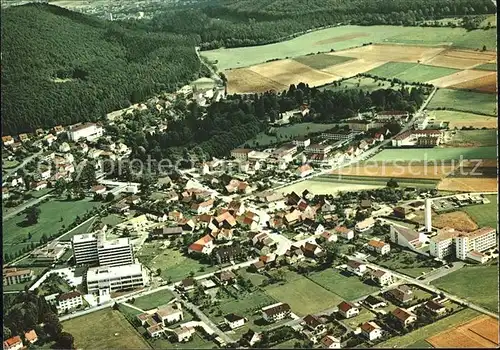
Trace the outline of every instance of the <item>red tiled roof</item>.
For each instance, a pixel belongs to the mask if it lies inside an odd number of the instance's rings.
[[[338,305],[339,310],[345,312],[346,312],[355,307],[352,303],[344,301]]]

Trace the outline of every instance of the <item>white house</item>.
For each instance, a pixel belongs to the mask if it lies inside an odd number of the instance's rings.
[[[388,254],[390,251],[390,246],[389,244],[382,241],[374,240],[370,240],[368,243],[368,249],[382,255]]]
[[[347,271],[360,276],[364,274],[366,272],[367,266],[364,264],[353,260],[349,260],[347,263]]]
[[[165,326],[166,325],[171,324],[183,320],[183,316],[182,305],[179,303],[173,303],[162,306],[161,305],[155,313]]]
[[[338,306],[339,312],[342,316],[346,318],[346,319],[354,317],[359,314],[359,309],[353,304],[349,302],[343,301]]]
[[[56,307],[59,314],[65,312],[66,310],[70,310],[83,305],[83,300],[82,295],[80,292],[76,291],[71,291],[73,292],[64,293],[58,296],[57,299],[57,303]]]
[[[344,226],[339,226],[335,228],[335,231],[343,238],[347,240],[352,240],[354,237],[354,231]]]
[[[82,138],[89,140],[97,139],[103,135],[103,128],[94,123],[85,123],[80,125],[71,127],[68,131],[68,140],[75,142]]]
[[[381,286],[385,286],[389,285],[393,283],[393,275],[388,272],[387,272],[380,270],[376,270],[371,273],[371,279]]]
[[[275,322],[279,320],[281,320],[289,316],[291,312],[291,309],[288,303],[278,303],[263,308],[261,309],[262,317],[268,322]]]
[[[371,321],[370,322],[366,322],[362,324],[361,328],[361,332],[364,337],[371,341],[378,339],[383,336],[382,335],[382,331],[380,327],[375,322]]]
[[[340,339],[337,338],[330,335],[327,335],[321,339],[321,342],[322,348],[327,349],[340,349],[341,345],[341,343]]]
[[[6,350],[19,350],[23,348],[24,346],[22,340],[20,336],[14,336],[8,339],[3,342],[3,349]]]
[[[225,316],[224,315],[224,319],[225,323],[230,327],[228,328],[232,329],[232,330],[240,327],[244,325],[246,321],[246,318],[236,315],[233,313],[232,313]]]

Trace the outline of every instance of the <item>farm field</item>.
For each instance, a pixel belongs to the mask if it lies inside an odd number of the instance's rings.
[[[490,201],[491,203],[469,206],[462,209],[469,214],[476,223],[480,226],[485,226],[496,227],[497,223],[496,219],[498,211],[498,205],[497,201],[498,199],[496,195],[490,195],[486,196]]]
[[[470,89],[474,88],[477,86],[483,86],[478,82],[491,76],[495,77],[497,73],[488,71],[480,70],[464,70],[462,71],[458,71],[452,74],[428,80],[427,83],[432,84],[440,88],[445,88],[450,87],[457,88],[455,87],[465,84],[469,84],[466,86],[470,86]],[[470,83],[474,81],[474,84]]]
[[[328,53],[332,55],[339,55],[363,59],[373,61],[391,62],[408,63],[416,65],[418,61],[424,61],[438,54],[445,49],[441,47],[417,46],[413,45],[389,45],[387,42],[382,45],[367,45],[346,50]],[[412,67],[406,64],[405,69]]]
[[[388,62],[388,63],[367,72],[367,73],[387,78],[396,78],[402,81],[417,82],[423,82],[451,75],[457,72],[456,69],[412,63],[398,62]]]
[[[311,313],[315,313],[335,306],[343,300],[340,297],[304,277],[292,272],[287,272],[287,283],[280,285],[272,285],[265,288],[265,293],[278,301],[288,303],[292,310],[292,312],[300,316],[304,316]]]
[[[497,64],[495,63],[486,63],[475,67],[475,69],[480,70],[496,71],[497,69]]]
[[[297,137],[304,136],[314,133],[319,132],[323,132],[333,128],[339,124],[329,124],[307,123],[299,123],[296,124],[274,128],[276,135],[267,135],[263,132],[257,134],[255,138],[252,139],[245,142],[247,144],[251,147],[258,147],[265,146],[288,140],[291,140]]]
[[[160,291],[140,297],[135,299],[133,305],[141,309],[146,311],[168,303],[174,298],[173,294],[168,290],[160,290]]]
[[[357,176],[326,174],[316,177],[315,181],[335,184],[341,184],[345,185],[349,184],[352,186],[374,186],[385,187],[387,183],[390,179],[395,179],[398,183],[400,187],[410,186],[412,187],[431,188],[435,188],[439,181],[435,179],[413,178],[409,179],[407,178],[385,177]],[[358,187],[352,187],[352,189],[346,189],[352,191],[358,190]],[[366,189],[361,187],[360,187],[360,189]]]
[[[354,76],[360,73],[364,73],[371,69],[375,68],[385,63],[385,61],[377,60],[371,60],[360,58],[340,64],[325,68],[321,71],[333,74],[331,75],[347,78]]]
[[[428,109],[432,109],[443,108],[455,110],[472,113],[477,113],[487,115],[496,116],[497,112],[496,96],[492,94],[449,89],[439,89],[434,96],[428,105]]]
[[[384,162],[367,162],[350,166],[334,170],[332,174],[338,175],[355,176],[389,177],[408,178],[440,179],[441,179],[452,173],[456,166],[452,164],[445,164],[438,166],[419,164],[393,165]]]
[[[280,91],[287,89],[289,87],[282,84],[260,75],[246,68],[241,68],[233,70],[227,71],[226,70],[225,74],[228,80],[228,93],[231,94],[235,93],[256,92],[265,92],[269,90],[273,90]]]
[[[315,194],[335,194],[341,191],[348,191],[365,190],[381,188],[385,187],[385,183],[367,184],[355,184],[348,182],[340,182],[330,181],[330,178],[322,181],[314,180],[307,180],[299,182],[295,184],[284,187],[278,190],[280,193],[287,194],[293,191],[297,193],[302,193],[306,189]]]
[[[463,324],[456,328],[445,331],[426,339],[432,345],[437,348],[493,348],[498,347],[498,332],[499,328],[498,321],[493,318],[486,316],[481,316],[465,324]]]
[[[67,226],[74,221],[76,216],[81,216],[93,208],[100,205],[101,203],[85,199],[78,201],[52,200],[38,205],[41,211],[38,223],[33,225],[27,225],[25,221],[25,215],[15,216],[3,222],[3,246],[12,254],[21,250],[25,247],[29,247],[32,241],[38,243],[43,234],[49,235],[57,233],[63,226]],[[32,236],[31,242],[27,239],[30,232]]]
[[[482,128],[484,127],[497,129],[497,121],[496,117],[494,117],[471,113],[447,110],[434,110],[429,112],[429,116],[437,121],[445,121],[449,122],[449,129],[468,127]]]
[[[314,69],[320,70],[349,61],[353,60],[353,58],[349,57],[329,55],[328,54],[320,53],[321,54],[310,55],[295,57],[294,60],[300,63],[308,66]]]
[[[201,54],[213,62],[217,61],[218,70],[225,70],[229,68],[244,67],[264,62],[271,59],[302,56],[314,52],[326,52],[332,49],[341,50],[361,45],[367,42],[393,44],[423,45],[432,46],[453,44],[453,46],[471,49],[481,49],[484,44],[493,51],[496,47],[496,33],[495,29],[476,31],[468,31],[462,28],[453,28],[386,26],[372,26],[368,27],[348,25],[319,30],[282,42],[258,46],[202,51]]]
[[[458,130],[449,142],[446,143],[446,147],[471,147],[492,146],[496,146],[497,142],[497,134],[496,130],[490,130]]]
[[[411,344],[418,342],[423,341],[430,336],[451,328],[456,327],[456,325],[470,320],[482,314],[478,312],[470,309],[464,309],[452,315],[437,321],[429,325],[420,328],[405,335],[393,337],[386,341],[376,345],[375,348],[391,348],[395,346],[399,348],[404,348]]]
[[[474,192],[493,192],[498,190],[498,181],[496,177],[491,178],[491,177],[451,177],[443,179],[438,185],[437,188],[439,190],[451,191]]]
[[[320,272],[316,272],[309,275],[308,278],[324,288],[336,294],[341,298],[348,301],[353,300],[376,291],[379,288],[361,282],[357,276],[350,276],[344,275],[336,269],[327,269]]]
[[[396,161],[400,162],[411,161],[415,162],[430,161],[434,161],[457,160],[463,157],[463,159],[492,159],[496,158],[496,147],[476,147],[472,148],[437,148],[427,149],[423,148],[419,149],[386,149],[374,156],[371,160],[375,162],[382,161]]]
[[[466,213],[462,211],[457,210],[452,212],[441,214],[437,214],[433,212],[432,218],[433,222],[432,223],[434,227],[440,228],[449,227],[454,228],[457,230],[468,232],[476,230],[478,226],[474,220]],[[424,224],[424,214],[423,210],[418,212],[415,212],[416,216],[412,220],[422,225]]]
[[[481,77],[451,86],[449,87],[456,89],[464,89],[471,90],[488,93],[497,93],[497,74],[493,73],[486,76]]]
[[[453,272],[432,282],[433,285],[450,293],[466,299],[493,311],[498,311],[498,266],[494,265],[486,265],[482,266],[466,266],[459,270]]]
[[[423,63],[434,66],[439,66],[460,69],[467,69],[476,68],[477,65],[485,64],[491,60],[496,58],[496,53],[491,51],[480,52],[468,50],[449,49],[442,52],[428,60]]]
[[[72,334],[75,340],[75,346],[81,349],[94,349],[98,348],[105,349],[129,349],[150,348],[147,343],[143,338],[132,326],[119,311],[110,309],[99,311],[62,322],[64,330]]]

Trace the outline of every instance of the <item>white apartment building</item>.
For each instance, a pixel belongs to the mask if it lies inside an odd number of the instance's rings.
[[[104,235],[99,235],[98,240],[97,248],[98,252],[98,260],[100,266],[114,266],[129,265],[134,263],[133,251],[132,246],[128,238],[120,238],[110,241],[106,241]]]
[[[291,309],[288,303],[278,303],[276,304],[270,305],[261,309],[262,317],[268,322],[275,322],[279,320],[281,320],[289,316],[291,312]]]
[[[231,157],[232,157],[239,160],[248,160],[249,154],[253,151],[250,149],[246,149],[240,148],[238,149],[233,149],[231,152]]]
[[[3,270],[3,285],[6,286],[24,282],[32,280],[35,277],[32,270],[28,269],[6,268],[4,269]]]
[[[71,291],[73,292],[64,293],[58,296],[57,299],[57,305],[56,305],[58,313],[60,314],[66,311],[66,310],[70,310],[82,305],[83,305],[83,300],[82,295],[80,292],[76,291]]]
[[[92,264],[98,262],[98,254],[97,243],[98,239],[97,234],[93,233],[88,234],[84,234],[76,235],[72,238],[72,244],[73,254],[75,261],[76,265],[87,264]]]
[[[463,232],[456,231],[450,228],[451,229],[444,229],[439,231],[438,234],[430,239],[430,249],[429,251],[430,255],[438,258],[442,259],[454,253],[454,238],[459,234]]]
[[[489,227],[484,227],[475,231],[467,233],[462,233],[455,238],[455,251],[457,259],[465,260],[468,258],[474,259],[474,254],[471,255],[471,253],[476,252],[482,252],[488,249],[496,246],[496,229]]]
[[[72,127],[68,130],[68,139],[74,142],[78,141],[80,139],[84,138],[90,140],[98,138],[103,135],[103,128],[94,123],[85,123],[80,125]]]
[[[146,270],[142,268],[142,264],[131,264],[131,265],[108,267],[98,267],[90,268],[87,272],[86,280],[88,293],[92,294],[101,295],[101,290],[112,292],[143,287],[148,283],[148,279]]]
[[[313,144],[309,146],[303,151],[306,153],[323,154],[327,154],[333,150],[333,146],[329,145],[321,144]]]

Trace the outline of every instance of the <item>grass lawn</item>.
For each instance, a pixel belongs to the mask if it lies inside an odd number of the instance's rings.
[[[478,312],[470,309],[465,309],[429,325],[420,328],[405,335],[391,338],[386,341],[376,345],[375,348],[391,348],[395,346],[398,348],[404,348],[412,344],[423,341],[428,338],[436,334],[466,322],[482,314]]]
[[[453,272],[432,282],[433,285],[450,293],[466,299],[472,302],[480,305],[493,311],[498,311],[498,266],[494,265],[488,266],[467,266],[459,270]]]
[[[354,300],[362,296],[375,292],[379,288],[364,283],[356,276],[345,276],[340,271],[333,269],[327,269],[317,273],[311,274],[307,277],[324,288],[336,294],[344,300]]]
[[[298,339],[293,338],[286,341],[285,342],[279,343],[272,347],[272,349],[290,349],[294,348],[295,343],[299,341]]]
[[[135,309],[130,307],[123,304],[120,304],[119,307],[119,311],[123,313],[126,316],[134,317],[142,313],[141,311]]]
[[[487,63],[474,67],[474,69],[479,70],[496,71],[497,69],[497,64],[495,63]]]
[[[97,345],[103,349],[145,349],[150,347],[140,334],[139,334],[119,311],[109,309],[105,309],[66,321],[62,322],[64,331],[71,333],[74,337],[76,347],[86,349],[96,349]]]
[[[295,273],[289,272],[287,275],[287,282],[281,285],[272,285],[265,288],[266,294],[279,301],[287,303],[291,306],[292,312],[300,316],[304,316],[311,313],[316,313],[326,309],[331,308],[339,304],[343,300],[340,297],[310,280]]]
[[[435,118],[436,121],[449,122],[448,127],[450,129],[466,127],[471,127],[480,128],[484,127],[496,129],[497,127],[497,120],[495,117],[476,114],[465,112],[454,111],[448,110],[434,110],[429,113],[431,117]]]
[[[85,199],[78,201],[52,200],[39,205],[41,211],[39,219],[37,224],[28,226],[25,221],[25,215],[15,216],[3,222],[3,245],[5,250],[12,254],[31,244],[27,239],[30,232],[32,236],[31,241],[38,242],[43,234],[50,235],[56,233],[61,228],[70,224],[74,221],[76,216],[81,216],[94,207],[100,205],[100,203]]]
[[[427,273],[433,270],[431,267],[425,267],[426,262],[425,260],[421,261],[416,259],[417,254],[406,251],[399,253],[393,253],[384,257],[378,258],[383,260],[377,260],[376,263],[386,268],[395,270],[401,273],[408,275],[412,277],[417,277],[423,274],[421,273],[423,272]],[[414,258],[410,262],[405,259]]]
[[[433,346],[431,344],[424,340],[420,340],[416,342],[407,346],[407,348],[413,348],[417,349],[428,348],[433,348]]]
[[[234,313],[240,315],[250,315],[254,312],[259,310],[263,307],[279,302],[280,301],[276,299],[263,292],[257,291],[250,293],[246,294],[238,299],[231,299],[225,300],[218,306],[224,315],[230,313]],[[218,320],[217,318],[218,322],[222,320],[222,316]]]
[[[355,317],[348,319],[346,319],[342,320],[343,323],[349,326],[354,329],[364,323],[370,321],[375,320],[376,316],[375,314],[374,314],[370,311],[362,307],[360,309],[360,314]]]
[[[459,160],[461,156],[464,159],[496,159],[496,147],[491,146],[489,147],[464,147],[436,148],[428,149],[424,148],[416,149],[386,149],[374,156],[370,161],[411,161],[415,162],[420,161],[428,161],[455,160],[453,159]]]
[[[192,340],[188,342],[182,343],[175,342],[173,343],[166,339],[162,337],[161,338],[153,339],[148,340],[154,349],[211,349],[217,347],[215,343],[204,339],[197,333],[195,333]]]
[[[263,132],[257,134],[255,138],[246,141],[245,144],[248,144],[250,147],[265,146],[282,142],[293,139],[300,136],[304,136],[312,133],[321,132],[332,129],[334,127],[338,124],[328,124],[306,123],[300,123],[296,124],[274,128],[277,134],[273,135],[267,135]]]
[[[349,61],[353,60],[355,58],[350,57],[331,55],[320,53],[321,54],[312,55],[300,56],[293,59],[298,62],[308,66],[314,69],[318,69],[319,70],[327,68],[331,66],[343,63]]]
[[[157,307],[166,304],[174,298],[173,294],[168,290],[160,290],[160,291],[150,294],[136,298],[133,304],[135,306],[146,311]]]
[[[255,287],[256,286],[260,286],[263,281],[267,280],[269,279],[265,276],[261,274],[256,273],[252,273],[244,270],[240,270],[239,272],[238,270],[238,275],[240,275],[245,279],[249,279]]]
[[[94,217],[86,222],[66,233],[62,238],[61,236],[61,241],[71,241],[72,237],[76,235],[87,233],[89,232],[96,219],[96,217]]]
[[[496,95],[486,93],[474,92],[463,90],[439,89],[438,90],[428,105],[428,109],[442,108],[480,114],[495,116],[497,115],[497,110]]]
[[[213,266],[205,265],[187,256],[183,255],[180,251],[169,248],[161,248],[162,243],[158,242],[144,244],[137,256],[141,262],[148,266],[153,271],[159,268],[162,270],[160,276],[165,280],[171,279],[173,282],[181,280],[188,277],[191,271],[192,272],[199,275],[211,272],[220,268],[220,266]]]
[[[481,227],[485,226],[489,226],[495,228],[497,227],[497,221],[498,205],[497,201],[498,199],[496,195],[490,195],[485,197],[490,200],[490,203],[486,204],[473,205],[462,208],[462,210],[469,214],[474,221]]]
[[[120,216],[116,214],[110,214],[105,217],[101,219],[101,222],[109,226],[113,227],[123,222],[125,219]]]
[[[493,129],[489,129],[487,130],[457,130],[451,141],[446,144],[451,145],[457,147],[468,146],[472,145],[477,147],[486,146],[497,146],[497,131]]]
[[[379,43],[395,43],[419,45],[440,45],[452,43],[453,46],[476,49],[481,49],[483,45],[492,50],[496,48],[496,29],[470,31],[460,28],[413,27],[393,26],[361,26],[347,25],[320,30],[305,34],[289,40],[273,44],[245,47],[202,51],[201,54],[217,65],[218,69],[223,70],[230,68],[243,67],[261,63],[271,59],[302,56],[312,53],[331,51],[331,49],[340,50],[358,46],[368,42]]]
[[[393,62],[388,62],[367,72],[367,73],[387,78],[396,78],[403,81],[414,82],[424,82],[452,74],[458,72],[459,70],[450,68],[424,65],[415,63]]]

